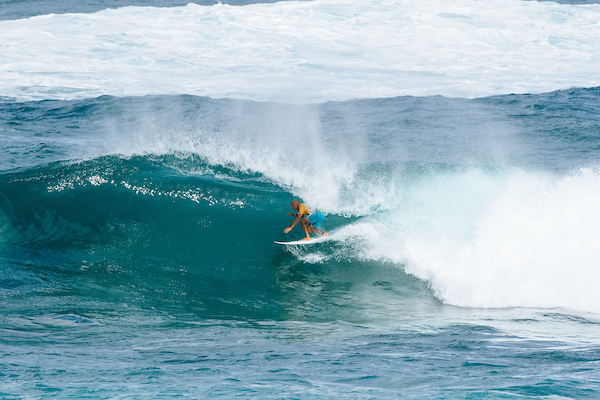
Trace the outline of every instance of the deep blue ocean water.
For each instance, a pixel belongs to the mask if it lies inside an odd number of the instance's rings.
[[[52,45],[36,48],[41,57],[29,58],[30,44],[44,38],[0,39],[0,47],[14,52],[0,67],[18,81],[0,84],[0,397],[8,399],[51,398],[145,399],[170,398],[351,399],[594,399],[600,397],[600,267],[600,87],[580,85],[576,70],[546,71],[543,58],[513,52],[513,34],[483,17],[499,12],[494,2],[466,2],[444,13],[450,33],[458,22],[483,28],[492,46],[511,56],[488,64],[499,83],[523,75],[533,83],[519,91],[491,85],[476,97],[460,96],[470,81],[459,58],[431,59],[438,72],[406,68],[399,80],[380,85],[379,77],[398,74],[391,54],[364,54],[358,43],[319,65],[315,63],[351,32],[342,22],[357,17],[357,28],[375,36],[381,26],[395,28],[407,13],[423,35],[431,25],[417,2],[373,2],[370,6],[398,8],[398,19],[381,21],[352,2],[313,1],[316,12],[302,11],[302,3],[231,2],[237,8],[207,2],[197,6],[174,2],[90,2],[67,3],[7,1],[0,3],[0,32],[43,25]],[[551,24],[557,36],[535,45],[566,57],[587,59],[591,70],[600,63],[589,38],[600,32],[598,24],[579,29],[569,18],[600,12],[595,3],[529,3],[541,16],[522,25]],[[332,42],[321,43],[322,31],[306,42],[292,20],[271,20],[291,32],[281,65],[300,74],[259,75],[269,68],[270,42],[255,48],[254,38],[269,39],[253,19],[271,11],[310,22],[326,20]],[[296,198],[323,210],[332,240],[307,246],[278,246],[272,241],[300,239],[299,226],[286,235],[291,201]],[[222,50],[190,44],[173,32],[179,14],[201,24],[218,22],[226,33],[206,33]],[[126,68],[68,70],[61,57],[76,62],[87,53]],[[64,29],[71,35],[94,36],[85,50],[61,44]],[[320,73],[347,79],[348,86],[320,86]],[[148,25],[135,19],[147,12],[160,27],[125,40]],[[398,96],[354,96],[356,86],[370,93],[397,91]],[[162,37],[178,38],[175,57]],[[145,45],[153,49],[141,58],[128,55]],[[90,28],[96,17],[116,25]],[[516,66],[520,61],[540,67],[534,72]],[[428,50],[405,48],[407,59]],[[198,73],[180,81],[178,75],[187,68]],[[400,86],[418,81],[408,96]],[[221,62],[224,76],[210,65]],[[130,22],[136,29],[120,33]],[[249,36],[236,36],[241,26]],[[315,60],[301,59],[314,52]]]

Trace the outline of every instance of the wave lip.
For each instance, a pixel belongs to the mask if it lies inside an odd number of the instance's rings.
[[[543,92],[575,86],[587,87],[600,85],[600,50],[600,5],[563,5],[547,2],[497,1],[493,2],[445,1],[362,2],[317,0],[309,2],[284,2],[237,7],[221,4],[208,7],[193,4],[174,8],[127,7],[90,14],[45,15],[22,20],[0,21],[0,35],[5,43],[0,58],[0,95],[22,99],[76,99],[103,95],[187,94],[293,102],[306,102],[415,95],[440,95],[471,98],[494,94]]]

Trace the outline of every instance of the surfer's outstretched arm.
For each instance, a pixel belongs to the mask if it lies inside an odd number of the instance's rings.
[[[294,221],[291,226],[287,227],[284,231],[285,233],[289,233],[300,220],[302,219],[303,215],[304,214],[297,213],[299,214],[288,213],[289,216],[294,216],[296,217]]]

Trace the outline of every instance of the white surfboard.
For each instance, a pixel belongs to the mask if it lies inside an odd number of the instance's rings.
[[[286,241],[274,241],[274,243],[282,245],[307,245],[324,242],[332,239],[330,234],[327,236],[322,236],[315,238],[311,238],[310,240]]]

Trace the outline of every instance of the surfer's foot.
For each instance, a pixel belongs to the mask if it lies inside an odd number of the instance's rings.
[[[310,239],[310,237],[306,237],[306,238],[300,240],[303,241],[309,241]]]
[[[329,234],[327,232],[323,232],[323,236],[328,236]]]

